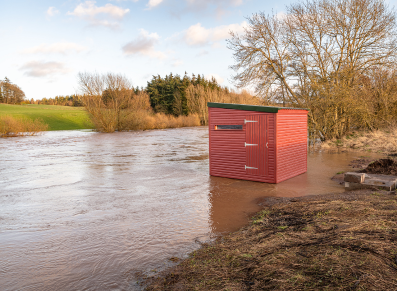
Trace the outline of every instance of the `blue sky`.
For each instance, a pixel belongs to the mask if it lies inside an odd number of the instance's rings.
[[[246,17],[256,12],[281,13],[285,11],[285,5],[295,2],[290,0],[269,1],[259,0],[136,0],[80,1],[76,0],[56,1],[19,0],[9,1],[1,0],[0,11],[0,78],[8,77],[12,82],[20,86],[28,98],[38,99],[77,93],[77,72],[120,73],[128,77],[135,86],[145,86],[152,76],[157,74],[164,76],[170,73],[183,75],[185,72],[216,77],[221,85],[232,87],[231,78],[233,72],[228,67],[233,64],[232,52],[225,47],[229,30],[241,32]]]

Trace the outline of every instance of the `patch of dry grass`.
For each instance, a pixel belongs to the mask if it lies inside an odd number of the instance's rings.
[[[387,153],[388,154],[397,152],[397,127],[391,127],[383,129],[371,131],[359,132],[348,135],[341,139],[336,139],[325,142],[322,144],[322,148],[332,150],[340,148],[347,149],[353,149],[360,150],[383,153]]]
[[[194,252],[178,266],[159,277],[150,279],[146,290],[397,290],[397,197],[387,192],[364,190],[356,192],[296,199],[284,199],[282,203],[267,207],[255,216],[250,225]]]
[[[138,130],[159,129],[172,128],[187,127],[200,126],[200,120],[197,115],[181,116],[176,117],[171,115],[167,115],[162,113],[155,114],[149,111],[141,111],[137,111],[130,115],[130,120],[125,122],[127,128],[131,130]]]
[[[44,123],[40,118],[32,120],[25,118],[17,118],[10,116],[0,116],[0,137],[11,137],[27,135],[35,135],[42,131],[48,130],[48,125]]]

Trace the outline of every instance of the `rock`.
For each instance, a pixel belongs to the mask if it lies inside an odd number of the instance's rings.
[[[365,180],[365,174],[363,173],[348,172],[344,174],[344,181],[346,182],[359,183],[363,183]]]

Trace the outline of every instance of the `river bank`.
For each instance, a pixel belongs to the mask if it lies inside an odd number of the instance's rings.
[[[347,135],[340,139],[336,139],[327,141],[321,144],[321,148],[324,150],[355,150],[364,152],[381,153],[395,156],[397,152],[397,139],[395,138],[397,135],[397,128],[394,126],[384,128],[370,131],[366,131],[352,132],[351,134]]]
[[[161,276],[151,280],[147,290],[344,290],[389,290],[397,288],[397,229],[396,225],[397,199],[396,194],[383,191],[362,190],[353,192],[296,198],[265,198],[262,203],[265,208],[253,218],[250,224],[238,231],[224,237],[213,244],[208,244],[194,252],[177,266]]]
[[[249,225],[216,241],[212,244],[205,244],[178,265],[156,277],[148,278],[146,290],[344,290],[388,290],[397,288],[397,197],[394,191],[390,192],[369,189],[323,195],[316,195],[297,198],[265,197],[258,203],[264,208],[253,217]],[[366,163],[360,160],[356,166],[362,171]]]

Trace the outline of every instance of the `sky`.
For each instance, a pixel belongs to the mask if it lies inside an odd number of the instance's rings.
[[[231,79],[234,73],[229,67],[234,64],[233,51],[227,48],[226,40],[230,38],[229,31],[242,33],[247,18],[254,13],[263,12],[270,14],[285,12],[285,6],[297,1],[289,0],[268,1],[264,0],[109,0],[105,1],[53,0],[16,0],[10,1],[0,0],[0,79],[7,77],[24,91],[27,99],[39,99],[78,93],[77,76],[79,72],[122,74],[131,80],[134,86],[145,87],[154,75],[164,76],[171,73],[183,76],[185,72],[203,75],[208,78],[215,77],[221,85],[233,88],[234,84]],[[395,5],[396,0],[390,0],[389,3]]]

